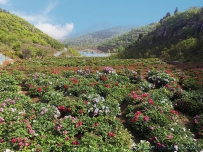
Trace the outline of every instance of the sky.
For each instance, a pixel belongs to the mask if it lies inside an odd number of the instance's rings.
[[[173,14],[176,7],[177,7],[179,12],[185,11],[194,6],[201,7],[203,6],[203,0],[0,0],[0,8],[4,9],[23,18],[41,30],[45,33],[57,39],[67,38],[74,33],[80,32],[84,30],[93,28],[98,25],[111,27],[116,26],[125,26],[129,25],[142,26],[155,22],[157,22],[166,15],[167,11]]]

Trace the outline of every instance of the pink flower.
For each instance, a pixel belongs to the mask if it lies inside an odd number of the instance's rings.
[[[2,102],[2,107],[5,107],[6,105],[5,101],[3,104]]]
[[[138,115],[143,114],[139,111],[138,111],[134,114]]]
[[[29,125],[28,123],[27,128],[29,128],[30,130],[31,126],[30,123]]]
[[[66,135],[68,132],[67,131],[63,131],[63,135]]]
[[[168,134],[170,135],[167,135],[167,138],[170,139],[172,138],[172,135]]]
[[[29,143],[25,143],[25,147],[28,147],[29,145]]]
[[[162,144],[158,142],[157,145],[157,146],[161,146]]]
[[[154,127],[152,126],[148,127],[151,129],[149,130],[154,130]]]
[[[23,142],[19,142],[19,146],[22,146],[23,144]]]
[[[154,139],[157,140],[159,139],[155,136]]]
[[[194,123],[197,124],[198,122],[198,120],[196,119],[194,119]]]
[[[147,121],[149,120],[149,117],[148,116],[144,116],[144,120]]]
[[[3,112],[5,110],[2,108],[0,108],[0,112]]]

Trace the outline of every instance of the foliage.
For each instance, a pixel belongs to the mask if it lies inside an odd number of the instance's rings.
[[[141,35],[144,35],[153,30],[155,30],[154,29],[156,25],[155,23],[151,23],[151,24],[144,26],[132,29],[132,30],[122,35],[111,39],[103,42],[100,44],[99,44],[97,48],[105,52],[120,53],[129,45],[135,41],[141,38]]]
[[[202,61],[203,55],[202,45],[203,43],[203,35],[202,37],[203,27],[202,20],[203,16],[202,12],[202,8],[193,7],[195,8],[191,8],[184,12],[177,12],[173,15],[168,14],[156,25],[156,29],[150,32],[139,40],[136,41],[127,47],[126,47],[124,51],[120,53],[120,58],[138,58],[143,57],[147,58],[154,57],[160,58],[167,61],[182,61],[193,62]]]
[[[96,49],[98,44],[100,44],[102,42],[107,41],[107,40],[120,35],[125,33],[126,32],[130,31],[130,30],[135,27],[130,26],[126,26],[122,27],[123,26],[119,26],[117,27],[113,27],[108,29],[102,30],[101,30],[87,34],[68,39],[67,40],[65,43],[74,48],[80,49],[89,48]]]
[[[41,31],[23,19],[13,14],[4,11],[0,11],[0,19],[1,17],[0,24],[0,51],[6,55],[8,55],[11,57],[21,57],[25,58],[36,57],[36,56],[40,57],[44,57],[44,52],[47,52],[52,53],[57,51],[55,50],[58,50],[62,49],[63,45],[61,43],[45,34]],[[13,56],[10,54],[14,54]]]

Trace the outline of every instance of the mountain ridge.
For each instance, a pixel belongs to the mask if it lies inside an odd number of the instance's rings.
[[[106,40],[120,35],[131,30],[134,26],[117,26],[103,30],[98,31],[86,34],[78,37],[72,38],[67,39],[65,43],[73,47],[80,48],[86,47],[91,48],[96,48],[97,45]]]
[[[5,10],[0,9],[0,52],[1,52],[5,55],[14,58],[24,58],[39,57],[43,57],[48,54],[54,54],[52,53],[60,50],[63,49],[64,45],[55,39],[42,32],[42,31],[36,28],[31,24],[29,22],[18,16],[10,13]]]
[[[155,30],[150,32],[127,47],[124,51],[119,54],[121,58],[142,58],[155,57],[160,58],[164,60],[169,60],[174,61],[172,60],[187,61],[203,61],[203,7],[199,8],[197,7],[193,7],[184,12],[174,12],[174,15],[167,13],[160,21],[156,26]]]

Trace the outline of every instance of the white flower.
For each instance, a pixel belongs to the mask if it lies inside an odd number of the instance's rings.
[[[183,128],[183,131],[186,131],[186,128]]]
[[[174,149],[177,150],[178,150],[178,145],[174,145]]]
[[[11,108],[11,112],[15,112],[17,110],[15,108]]]
[[[175,129],[171,128],[172,131],[175,131],[173,130]]]

